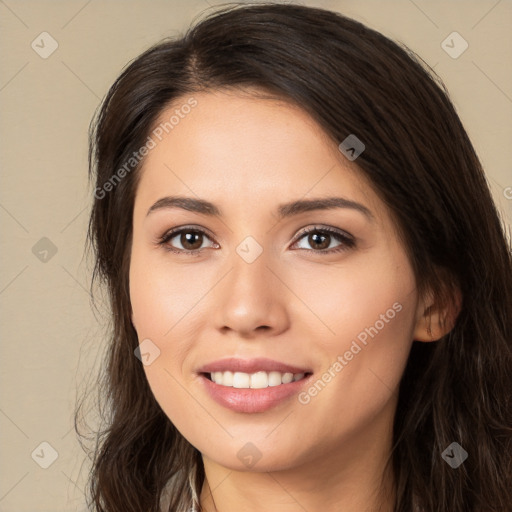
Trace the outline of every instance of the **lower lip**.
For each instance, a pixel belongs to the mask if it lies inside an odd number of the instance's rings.
[[[251,413],[265,412],[283,402],[299,392],[302,387],[310,380],[311,374],[302,379],[285,384],[259,389],[243,389],[219,385],[210,380],[203,373],[200,376],[208,393],[219,404],[236,412]]]

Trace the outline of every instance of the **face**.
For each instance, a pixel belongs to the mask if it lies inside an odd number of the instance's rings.
[[[207,458],[226,468],[245,470],[251,467],[250,456],[258,458],[254,471],[275,470],[316,463],[333,455],[356,456],[361,447],[389,437],[399,384],[411,346],[419,309],[414,276],[387,208],[360,173],[355,163],[348,160],[310,117],[300,109],[274,100],[218,91],[194,95],[195,107],[179,110],[189,98],[178,101],[162,114],[156,125],[169,120],[177,108],[182,114],[167,134],[152,137],[155,143],[145,160],[135,199],[130,275],[131,317],[146,356],[145,372],[154,397],[181,434]],[[330,208],[286,207],[290,202],[343,198]],[[199,212],[192,201],[177,203],[167,199],[176,196],[213,203]],[[211,382],[208,370],[216,371]]]

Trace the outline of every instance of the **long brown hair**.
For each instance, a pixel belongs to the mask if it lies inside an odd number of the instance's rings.
[[[261,90],[299,105],[317,121],[336,145],[353,133],[367,145],[356,161],[395,219],[416,278],[419,293],[431,288],[439,306],[453,301],[453,290],[459,288],[463,300],[454,328],[436,343],[414,342],[401,384],[394,426],[394,443],[391,458],[396,484],[395,512],[409,512],[419,509],[430,512],[512,511],[512,259],[503,221],[497,212],[479,159],[439,77],[414,52],[358,22],[329,10],[290,4],[228,4],[207,15],[181,37],[163,40],[132,61],[111,87],[90,126],[90,178],[96,190],[87,236],[96,257],[93,278],[106,285],[110,301],[112,325],[106,362],[100,379],[104,428],[97,432],[89,481],[90,505],[98,512],[157,512],[166,483],[173,477],[174,486],[169,511],[182,512],[192,500],[192,487],[199,496],[205,476],[200,453],[184,439],[160,408],[149,387],[140,360],[133,355],[139,341],[130,319],[131,308],[128,288],[133,208],[141,161],[127,168],[126,163],[147,141],[158,115],[171,103],[204,91],[226,88]],[[443,460],[442,451],[456,441],[469,455],[456,470]]]

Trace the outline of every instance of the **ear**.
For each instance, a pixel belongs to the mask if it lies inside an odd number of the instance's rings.
[[[428,292],[427,297],[419,302],[416,314],[416,323],[413,335],[413,340],[417,341],[426,342],[437,341],[450,332],[454,326],[462,305],[462,294],[458,288],[453,288],[447,304],[443,307],[435,303],[432,292]]]

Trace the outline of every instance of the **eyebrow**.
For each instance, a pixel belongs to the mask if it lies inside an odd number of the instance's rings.
[[[303,200],[298,200],[278,205],[277,212],[279,220],[310,211],[319,210],[328,210],[340,208],[351,209],[358,211],[367,217],[369,221],[374,221],[375,217],[367,207],[357,202],[340,197],[329,197],[325,198],[318,198]],[[222,211],[214,204],[206,200],[182,196],[167,196],[156,201],[148,210],[147,215],[155,211],[162,209],[178,208],[197,213],[212,216],[223,217]]]

